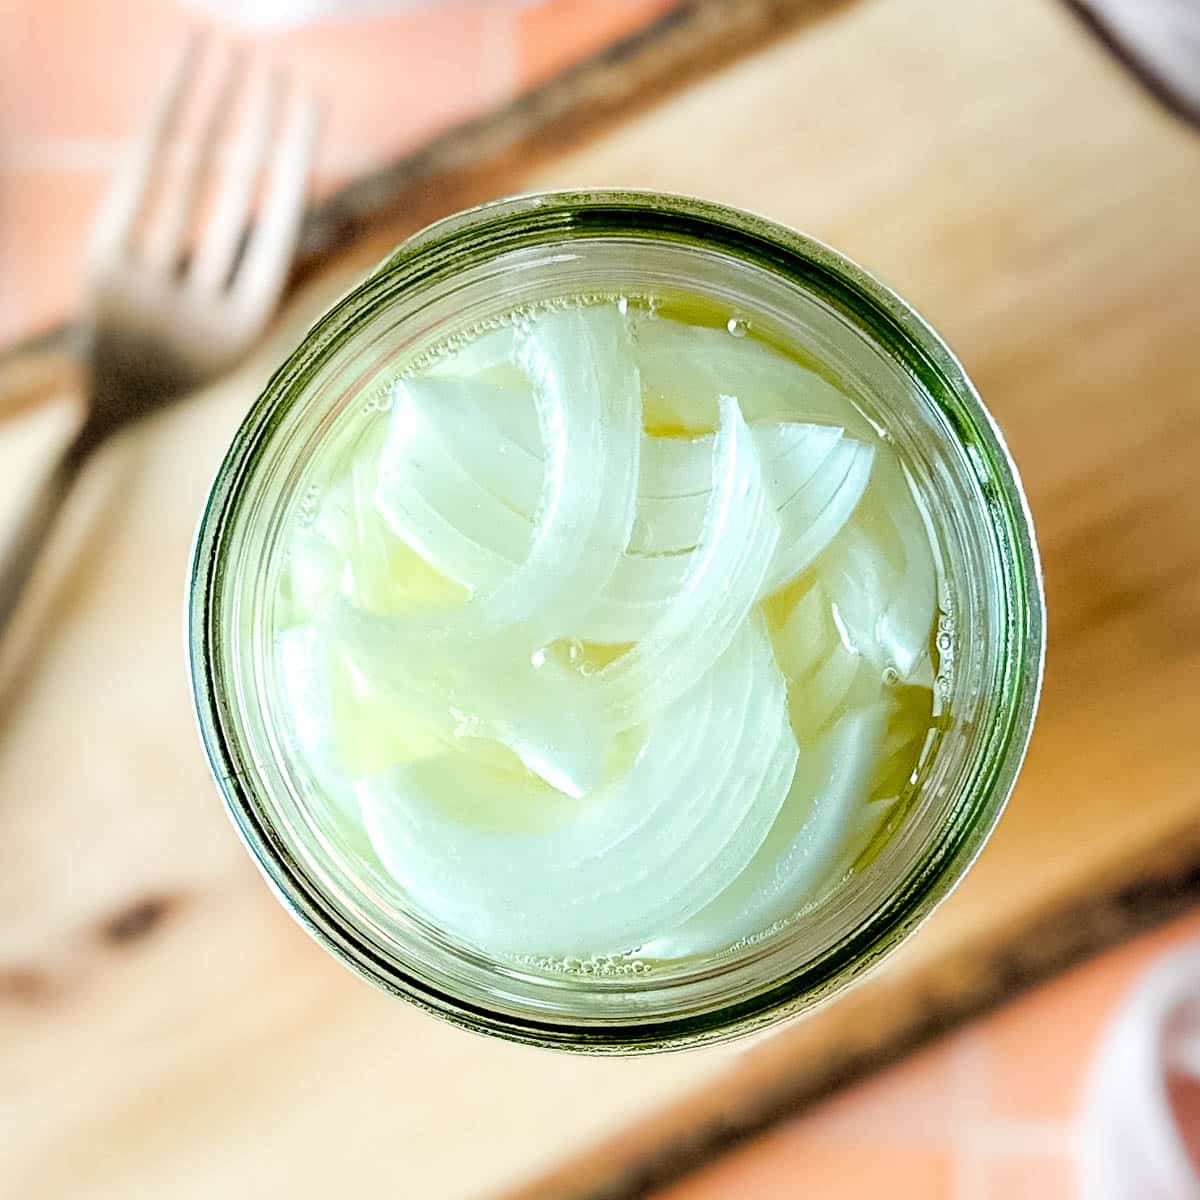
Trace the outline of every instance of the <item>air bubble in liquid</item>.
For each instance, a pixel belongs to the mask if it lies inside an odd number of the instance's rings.
[[[416,355],[398,371],[399,377],[406,378],[422,374],[437,363],[454,355],[485,335],[507,327],[528,333],[537,318],[547,313],[604,304],[614,304],[633,317],[656,317],[659,300],[632,290],[624,294],[592,292],[552,298],[518,306],[499,315],[478,321],[445,337],[442,341]],[[632,307],[636,303],[646,304],[644,313]],[[636,338],[636,325],[631,322],[631,331]]]
[[[558,959],[545,956],[521,956],[519,961],[523,964],[549,972],[577,976],[591,976],[616,977],[649,974],[653,968],[643,960],[629,957],[625,954],[599,954],[587,958],[567,957]]]
[[[744,319],[736,317],[730,317],[726,324],[726,328],[729,334],[737,338],[742,338],[746,336],[748,331],[748,324]]]

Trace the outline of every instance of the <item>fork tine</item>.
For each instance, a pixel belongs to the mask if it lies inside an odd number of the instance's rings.
[[[294,102],[285,123],[268,177],[265,198],[232,286],[234,300],[248,321],[260,318],[275,304],[284,284],[301,223],[308,177],[317,138],[319,119],[318,107],[310,96],[303,95]]]
[[[229,279],[244,229],[248,222],[256,181],[266,154],[275,111],[279,105],[282,80],[276,73],[252,90],[247,105],[247,111],[224,171],[212,212],[204,230],[189,273],[188,286],[198,292],[216,291],[223,287]]]
[[[118,170],[93,228],[89,245],[89,260],[94,263],[122,250],[141,211],[154,175],[161,169],[162,152],[177,118],[182,99],[194,75],[203,42],[203,34],[194,30],[186,39],[167,83],[160,95],[145,129]]]
[[[199,140],[186,156],[181,176],[164,205],[161,221],[147,243],[146,254],[147,260],[169,272],[177,267],[185,234],[211,166],[213,157],[230,108],[241,81],[245,63],[244,55],[226,47],[216,94],[205,120]]]

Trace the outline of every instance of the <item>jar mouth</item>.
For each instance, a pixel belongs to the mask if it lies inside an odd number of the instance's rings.
[[[549,192],[487,204],[440,221],[405,242],[366,279],[331,308],[278,371],[241,425],[218,472],[198,531],[191,565],[188,642],[194,699],[203,743],[236,828],[279,898],[317,939],[370,981],[461,1025],[526,1042],[597,1052],[636,1052],[713,1041],[750,1031],[822,1001],[854,980],[896,945],[945,897],[977,856],[1011,792],[1031,734],[1044,668],[1044,600],[1034,532],[1020,480],[1001,435],[957,360],[930,326],[886,286],[824,244],[756,216],[693,199],[643,191]],[[907,378],[957,465],[945,479],[949,531],[988,586],[946,613],[988,617],[986,645],[955,679],[955,689],[969,688],[979,718],[964,742],[956,773],[928,779],[929,828],[906,820],[866,871],[840,887],[820,913],[830,934],[816,951],[801,944],[815,929],[803,919],[737,954],[677,973],[559,978],[480,953],[416,919],[375,920],[357,892],[319,832],[300,838],[277,794],[287,786],[264,765],[274,751],[269,726],[256,731],[247,715],[261,709],[261,678],[246,666],[257,613],[250,563],[269,555],[269,539],[260,533],[297,479],[306,441],[330,430],[352,391],[357,404],[381,370],[379,350],[394,328],[434,328],[439,303],[472,303],[469,280],[485,271],[548,271],[556,252],[647,247],[640,261],[692,264],[696,254],[773,283],[782,299],[805,297],[873,348],[872,362]],[[890,884],[868,895],[866,879]]]

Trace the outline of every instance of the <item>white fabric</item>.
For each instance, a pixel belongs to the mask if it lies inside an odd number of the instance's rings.
[[[1197,1200],[1200,1196],[1200,1174],[1189,1156],[1178,1113],[1172,1108],[1169,1085],[1173,1077],[1190,1076],[1200,1081],[1200,946],[1190,946],[1160,961],[1132,990],[1106,1032],[1090,1077],[1081,1126],[1081,1180],[1084,1200]],[[1200,1141],[1197,1131],[1191,1130],[1192,1145]]]

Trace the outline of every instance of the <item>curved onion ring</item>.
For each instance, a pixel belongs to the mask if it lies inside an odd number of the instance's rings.
[[[658,716],[628,775],[573,808],[533,783],[480,770],[468,756],[442,756],[361,781],[358,794],[367,831],[382,863],[426,913],[468,939],[502,952],[591,953],[627,950],[700,910],[736,879],[754,855],[783,802],[795,770],[797,751],[787,724],[784,689],[761,624],[749,622],[712,669]],[[511,814],[530,813],[530,828],[513,832]]]
[[[899,465],[882,461],[874,483],[862,500],[861,518],[845,529],[818,566],[818,572],[836,609],[840,626],[858,653],[881,669],[893,668],[903,679],[928,683],[931,637],[937,605],[936,576],[929,539],[920,513]]]
[[[836,867],[842,843],[854,827],[866,797],[872,769],[887,724],[888,705],[883,701],[848,713],[810,750],[803,752],[789,792],[770,831],[744,872],[713,902],[680,928],[645,945],[642,953],[673,957],[706,953],[762,933],[798,914],[819,897]]]
[[[726,397],[721,400],[721,426],[713,442],[713,482],[697,547],[688,559],[677,594],[641,638],[629,650],[595,676],[595,683],[603,691],[605,710],[612,713],[617,729],[643,721],[687,691],[725,651],[756,604],[778,540],[778,524],[767,499],[758,451],[735,401]]]
[[[396,533],[421,553],[438,556],[450,576],[470,586],[474,595],[460,611],[418,635],[451,638],[487,636],[537,618],[541,641],[560,635],[553,623],[577,606],[582,593],[603,585],[622,557],[634,519],[640,441],[640,386],[636,370],[621,349],[625,328],[615,310],[585,322],[578,311],[546,314],[517,344],[520,361],[531,378],[545,458],[541,495],[526,546],[519,546],[517,515],[499,505],[484,506],[482,489],[430,467],[435,439],[422,437],[430,392],[446,386],[436,379],[402,380],[397,386],[375,494],[376,502]],[[481,554],[484,529],[498,519],[504,524],[500,536],[509,555],[517,555],[516,569],[508,569],[503,551]],[[484,563],[476,577],[469,568],[473,560]],[[443,447],[442,464],[455,462]]]
[[[821,584],[816,581],[797,602],[773,638],[777,662],[788,681],[793,730],[801,742],[807,744],[825,728],[847,701],[860,674],[863,661],[857,651],[842,642],[835,625],[830,601]]]
[[[720,395],[737,397],[748,422],[804,420],[843,427],[858,437],[870,439],[874,431],[862,415],[837,388],[792,359],[751,338],[736,338],[724,329],[701,328],[658,317],[643,318],[634,324],[634,357],[642,377],[648,422],[700,433],[715,428]]]
[[[409,507],[400,512],[398,500],[387,509],[394,526],[412,545],[454,579],[478,592],[485,592],[520,563],[532,533],[520,525],[540,491],[541,459],[521,439],[509,436],[500,424],[515,425],[512,414],[523,406],[521,394],[475,381],[441,379],[425,381],[423,426],[428,436],[413,447]],[[692,439],[640,438],[642,468],[638,484],[637,519],[628,538],[628,549],[610,572],[608,554],[588,572],[590,595],[600,589],[600,598],[573,627],[574,636],[595,642],[626,643],[643,637],[681,593],[711,500],[713,479],[721,480],[720,466],[714,471],[715,434]],[[851,516],[871,475],[873,448],[843,438],[840,428],[789,423],[755,427],[752,435],[781,528],[775,558],[761,591],[774,592],[806,569]],[[449,465],[431,480],[419,477],[438,459]],[[414,511],[434,491],[441,496],[441,505]],[[414,390],[408,384],[398,400],[404,415]],[[405,415],[397,419],[404,434],[418,422]]]

